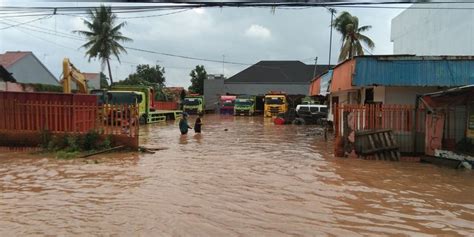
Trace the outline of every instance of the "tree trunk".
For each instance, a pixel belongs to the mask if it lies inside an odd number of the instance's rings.
[[[107,61],[106,59],[107,63],[108,69],[110,81],[110,86],[112,86],[113,82],[113,80],[111,70],[109,59],[107,57]]]
[[[352,53],[353,49],[353,41],[352,37],[350,41],[349,54],[349,59],[352,59],[353,57],[353,51]]]

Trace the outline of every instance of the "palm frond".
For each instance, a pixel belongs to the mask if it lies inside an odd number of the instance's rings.
[[[365,25],[367,26],[363,26],[359,27],[357,31],[360,32],[364,32],[369,30],[373,27],[370,25]]]
[[[373,41],[368,37],[362,34],[358,33],[357,36],[358,40],[361,41],[367,45],[371,50],[375,48],[375,45]]]
[[[360,42],[361,41],[356,40],[354,43],[354,47],[353,47],[355,50],[355,54],[354,52],[353,56],[364,55],[364,51],[362,46]]]
[[[341,49],[339,57],[339,62],[343,61],[348,58],[351,50],[351,43],[350,39],[346,39],[344,44],[342,48]]]

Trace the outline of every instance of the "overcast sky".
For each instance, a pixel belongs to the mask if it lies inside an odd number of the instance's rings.
[[[222,60],[224,55],[225,61],[253,64],[261,60],[299,60],[309,64],[314,63],[314,57],[318,56],[318,64],[328,64],[330,13],[323,8],[289,9],[276,9],[274,13],[268,8],[199,8],[164,16],[156,17],[124,19],[130,17],[156,15],[175,11],[166,11],[126,14],[119,14],[120,21],[126,21],[127,24],[123,31],[124,35],[133,39],[133,43],[125,43],[126,46],[154,51],[193,57]],[[11,18],[0,15],[0,52],[11,51],[32,51],[58,79],[61,72],[61,62],[64,57],[68,57],[82,72],[98,72],[102,69],[98,61],[89,62],[84,55],[85,50],[80,47],[83,42],[58,36],[64,33],[71,34],[73,30],[84,29],[81,17],[55,15],[29,24],[3,29],[9,25],[2,23],[16,24],[33,20],[39,17],[21,17]],[[209,74],[225,74],[228,78],[249,66],[224,64],[198,61],[128,50],[128,54],[121,55],[122,64],[112,61],[113,80],[123,80],[133,71],[138,64],[158,64],[165,67],[166,85],[171,86],[189,86],[189,73],[197,64],[203,64]],[[372,54],[391,54],[393,50],[390,40],[390,30],[391,20],[403,10],[399,9],[379,9],[337,8],[337,12],[348,11],[359,18],[360,25],[369,25],[373,27],[367,34],[377,44]],[[336,63],[341,41],[339,33],[334,31],[332,63]],[[36,3],[42,6],[64,6],[59,3]],[[4,0],[0,0],[2,6],[11,6],[13,3]],[[85,3],[68,3],[74,6],[83,6]]]

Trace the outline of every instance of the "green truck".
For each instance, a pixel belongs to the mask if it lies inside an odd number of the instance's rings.
[[[264,108],[264,97],[262,96],[241,95],[236,98],[234,106],[234,115],[237,116],[246,115],[250,116],[262,113]]]
[[[195,95],[191,94],[191,95],[185,97],[183,101],[183,112],[185,112],[189,114],[193,114],[204,113],[205,111],[204,96],[200,95]]]
[[[160,113],[158,113],[154,107],[154,92],[153,88],[146,86],[137,86],[121,85],[111,86],[110,90],[94,90],[90,93],[99,96],[99,104],[127,105],[132,105],[136,104],[138,106],[139,114],[139,123],[144,124],[165,121],[167,117]]]

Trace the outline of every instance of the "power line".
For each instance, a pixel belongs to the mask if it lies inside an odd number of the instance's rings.
[[[155,15],[140,16],[132,17],[118,17],[121,19],[132,19],[143,18],[158,17],[170,15],[176,14],[184,12],[191,10],[192,9],[183,9],[185,10],[181,10],[173,12],[161,14]]]
[[[9,28],[21,26],[22,25],[31,23],[37,21],[48,18],[49,18],[53,15],[49,15],[47,16],[46,16],[34,19],[26,22],[22,22],[15,25],[11,25],[3,28],[0,28],[0,30],[4,30]]]

